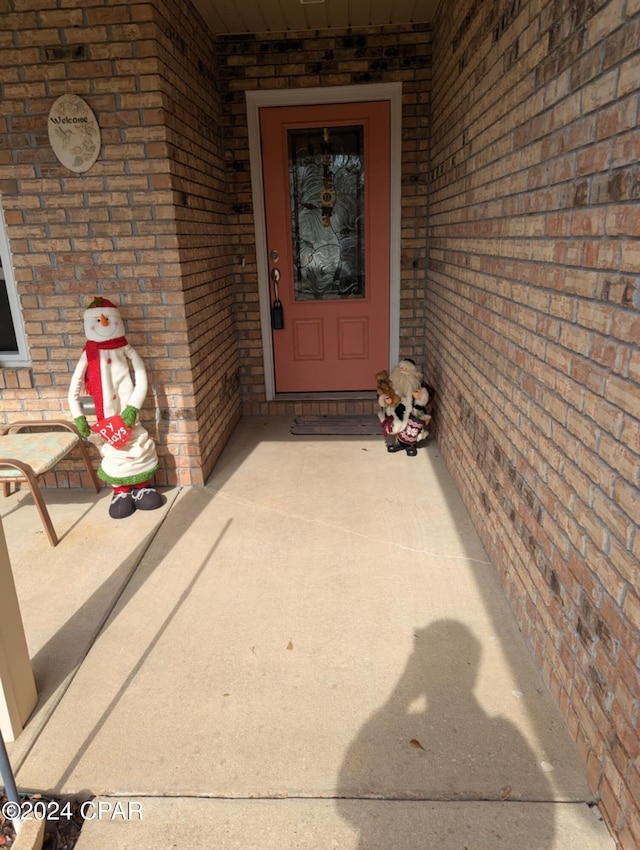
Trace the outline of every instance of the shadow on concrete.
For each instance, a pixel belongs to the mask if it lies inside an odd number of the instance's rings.
[[[32,658],[32,667],[38,691],[38,705],[35,712],[48,701],[59,687],[77,671],[109,618],[158,531],[157,527],[144,538],[86,601],[83,605],[76,609],[65,623],[38,651]]]
[[[501,635],[500,623],[505,601],[512,619],[512,623],[520,638],[519,643],[501,640],[502,648],[515,680],[521,684],[521,698],[541,747],[548,753],[550,759],[554,754],[553,734],[549,734],[551,730],[563,729],[569,749],[578,762],[577,752],[566,731],[566,726],[554,701],[542,678],[542,674],[534,657],[522,634],[507,596],[500,582],[499,568],[486,557],[497,579],[500,589],[500,599],[495,593],[493,582],[488,583],[483,575],[483,568],[478,564],[470,561],[471,569],[482,598],[485,609],[495,624],[497,636]],[[441,481],[441,493],[451,513],[464,511],[472,524],[474,520],[465,505],[463,496],[455,487],[447,486]],[[522,656],[523,650],[529,657],[538,673],[538,693],[534,693],[522,683],[522,666],[519,660]],[[568,786],[564,787],[561,776],[557,771],[551,777],[555,792],[555,799],[577,800],[575,789]],[[534,704],[539,702],[539,694],[543,694],[550,708],[542,714],[536,710]],[[442,456],[447,475],[451,475],[439,446],[435,441],[427,448],[435,454]],[[585,794],[578,798],[589,804],[594,804],[595,796],[588,791],[585,778],[584,787]],[[437,478],[442,476],[441,468],[436,464],[432,464]],[[481,542],[481,534],[476,527],[476,532]],[[429,460],[429,455],[426,451],[424,458]]]
[[[86,509],[71,523],[61,529],[53,523],[60,544],[75,528],[79,527],[86,517],[105,493],[104,488],[99,494],[92,490],[87,492],[86,496],[80,497],[81,490],[58,490],[48,489],[44,495],[44,500],[48,510],[57,505],[68,505],[71,492],[78,496],[77,500],[87,504]],[[37,510],[35,502],[30,491],[25,489],[15,491],[15,504],[8,510],[2,511],[2,517],[6,518],[28,506],[33,511]],[[45,535],[46,533],[39,516],[40,526],[34,526],[34,533]]]
[[[106,578],[84,603],[72,612],[66,621],[32,657],[32,666],[38,694],[38,702],[20,735],[9,747],[12,764],[16,773],[21,768],[57,706],[62,699],[106,624],[126,607],[153,572],[157,560],[144,573],[144,579],[127,599],[126,593],[140,573],[140,565],[171,513],[171,529],[175,528],[175,538],[162,552],[163,557],[184,533],[188,533],[189,527],[216,494],[212,491],[209,499],[202,499],[202,490],[196,500],[188,490],[182,497],[173,500],[158,523],[146,534],[119,565],[111,567]],[[108,538],[108,530],[112,522],[105,514],[104,525],[96,539],[102,547]],[[60,592],[64,594],[64,577],[62,577]]]
[[[481,645],[468,627],[455,620],[439,620],[414,634],[414,650],[387,702],[363,726],[345,755],[338,783],[338,812],[359,831],[359,850],[384,850],[397,845],[398,825],[389,807],[379,807],[373,818],[371,808],[353,803],[360,800],[430,801],[495,801],[504,810],[505,801],[550,801],[554,796],[534,754],[516,727],[503,717],[486,715],[473,693],[481,659]],[[540,850],[553,850],[555,824],[548,806],[542,806],[539,818],[522,820],[522,828],[510,826],[509,846]],[[402,834],[402,850],[424,850],[427,837],[416,822],[415,829],[405,825]],[[445,846],[451,821],[443,822],[437,846]],[[478,823],[476,835],[477,846],[486,846],[490,836],[481,834],[482,825]],[[429,847],[437,826],[429,824]],[[499,807],[494,812],[499,820]]]
[[[557,761],[558,767],[545,780],[546,797],[535,797],[549,800],[594,803],[594,799],[583,780],[577,789],[573,782],[575,772],[563,770],[561,761],[577,757],[559,712],[538,670],[537,687],[532,690],[530,671],[523,677],[523,657],[528,657],[533,667],[538,668],[520,632],[508,600],[500,584],[497,567],[490,562],[461,495],[455,486],[436,439],[432,436],[421,442],[417,457],[409,458],[403,453],[391,457],[401,476],[404,464],[428,464],[439,488],[438,498],[460,532],[459,538],[463,551],[462,557],[469,567],[481,596],[485,611],[494,628],[494,632],[515,681],[520,687],[519,699],[525,708],[541,750],[550,761]],[[270,417],[251,417],[243,421],[246,426],[251,421],[251,427],[235,431],[232,451],[229,445],[216,465],[215,476],[216,487],[221,489],[234,473],[244,454],[250,452],[260,441],[273,439]],[[285,440],[294,444],[298,440],[322,443],[348,440],[353,442],[355,451],[385,452],[385,441],[383,437],[308,436],[300,437],[287,433]],[[567,742],[562,752],[557,751],[560,730]],[[483,558],[479,560],[479,551],[483,553]],[[509,615],[509,623],[505,616],[506,610]]]
[[[63,786],[96,738],[134,679],[164,634],[178,612],[193,590],[198,581],[231,525],[229,519],[201,562],[200,565],[157,630],[153,638],[142,652],[115,695],[104,710],[100,718],[94,725],[91,732],[76,752],[59,780],[59,788]]]

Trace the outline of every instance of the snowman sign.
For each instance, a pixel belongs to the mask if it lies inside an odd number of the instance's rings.
[[[90,426],[90,429],[96,433],[112,447],[118,449],[122,449],[128,441],[132,432],[132,428],[128,427],[121,416],[116,415]]]
[[[158,459],[154,442],[138,420],[138,412],[146,397],[148,386],[145,366],[140,356],[128,342],[124,334],[124,327],[118,308],[108,299],[97,297],[89,305],[84,315],[84,328],[87,341],[72,377],[68,397],[68,403],[76,425],[82,436],[88,437],[92,431],[100,436],[101,442],[99,447],[102,459],[97,475],[112,487],[113,493],[108,515],[115,519],[130,517],[136,510],[151,510],[161,506],[162,498],[151,485],[151,480],[158,468]],[[86,394],[93,398],[98,422],[89,426],[79,398]]]

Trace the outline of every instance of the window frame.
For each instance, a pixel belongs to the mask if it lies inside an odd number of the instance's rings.
[[[31,366],[30,362],[26,337],[24,329],[24,324],[16,286],[4,212],[2,205],[2,200],[0,196],[0,259],[1,271],[7,293],[14,331],[18,348],[18,352],[12,352],[0,350],[0,368],[6,368]]]

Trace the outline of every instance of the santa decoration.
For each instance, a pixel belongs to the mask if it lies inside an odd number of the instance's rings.
[[[83,436],[88,437],[93,430],[100,438],[99,448],[102,459],[97,475],[113,487],[113,493],[108,513],[113,519],[129,517],[137,510],[152,510],[161,506],[162,498],[151,485],[151,480],[158,468],[158,459],[154,442],[138,420],[138,412],[146,397],[148,385],[145,366],[140,356],[128,342],[124,334],[124,327],[118,308],[109,300],[98,296],[89,305],[84,315],[84,328],[87,341],[72,377],[68,397],[69,406],[76,425]],[[90,428],[80,402],[81,395],[90,395],[94,400],[97,422]]]
[[[408,358],[399,362],[390,374],[383,372],[376,375],[378,386],[378,415],[384,435],[393,437],[393,442],[387,443],[387,451],[391,453],[406,451],[408,456],[417,456],[417,443],[428,436],[427,428],[431,419],[430,404],[433,399],[434,391],[424,380],[414,361]]]

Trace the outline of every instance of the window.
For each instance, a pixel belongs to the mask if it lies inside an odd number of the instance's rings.
[[[0,207],[0,366],[5,367],[28,365],[28,358],[21,313],[15,285],[3,213]]]

